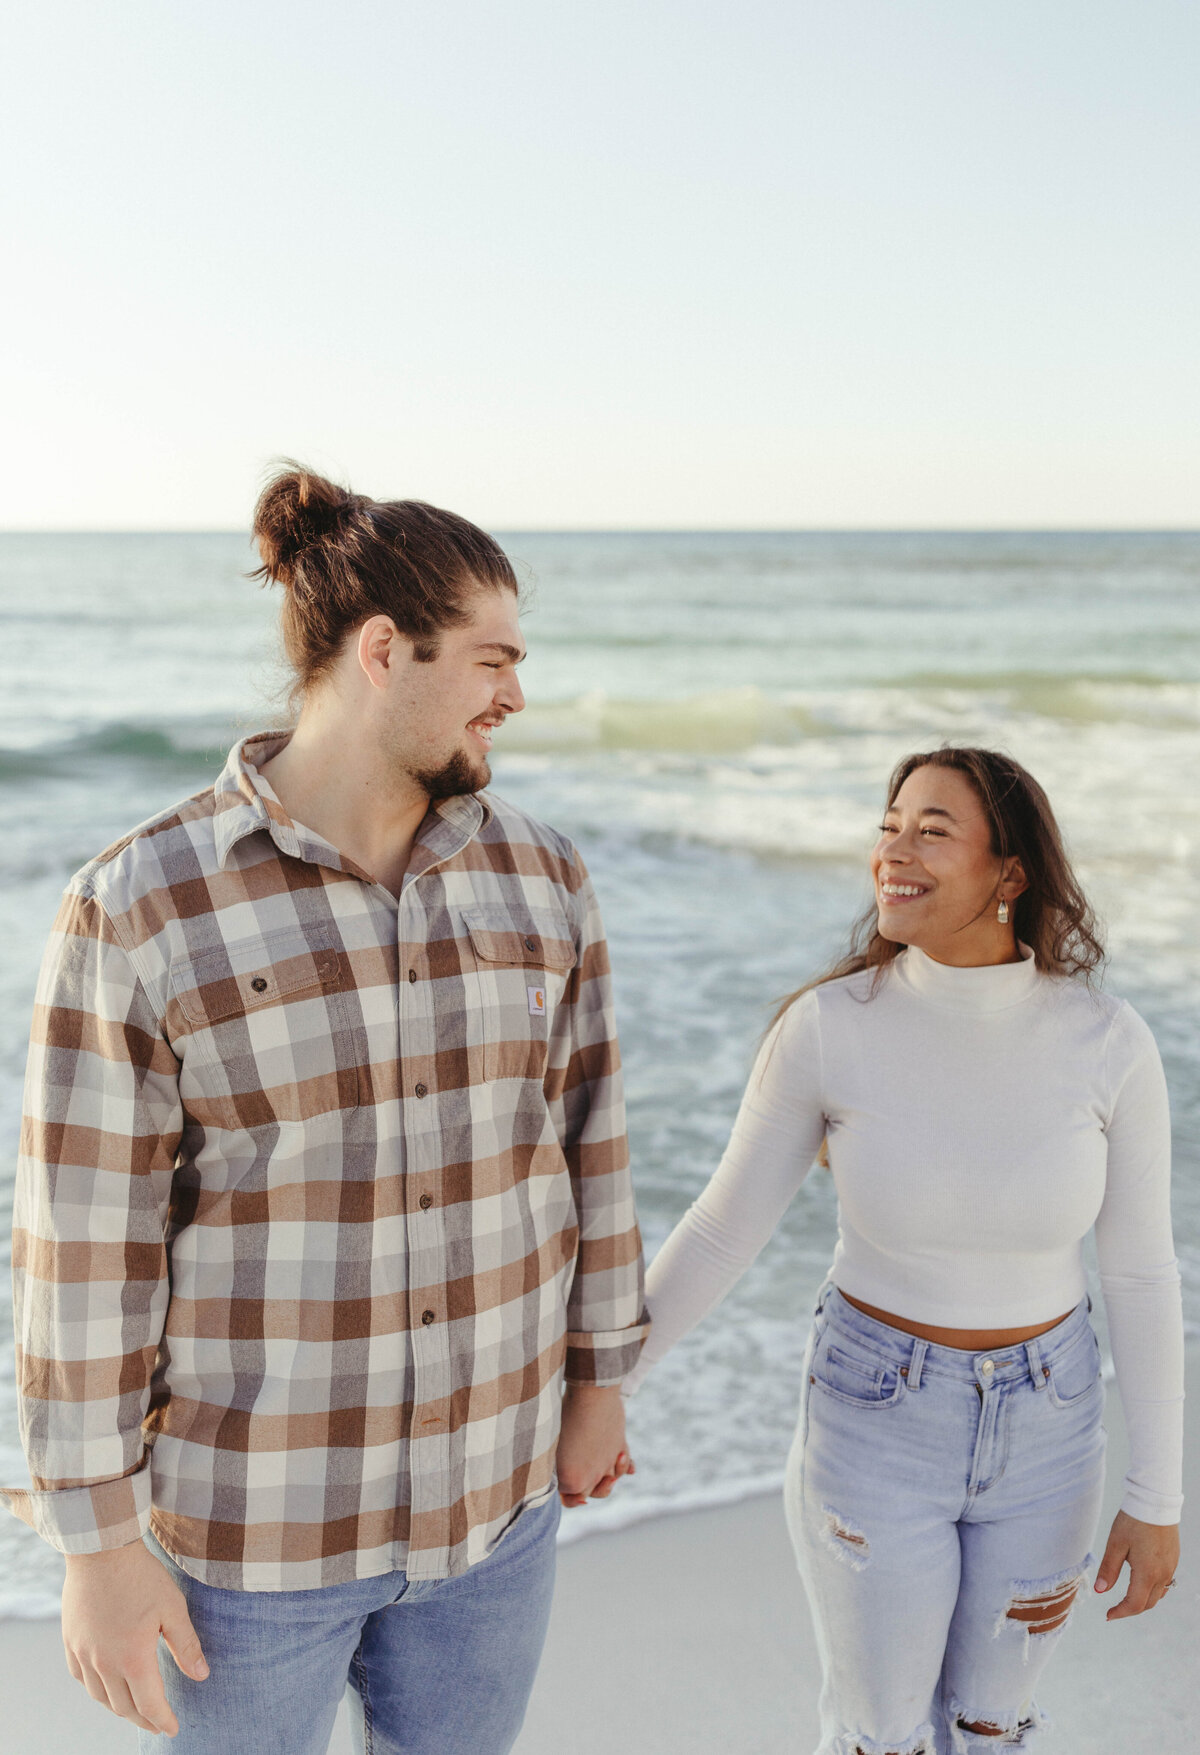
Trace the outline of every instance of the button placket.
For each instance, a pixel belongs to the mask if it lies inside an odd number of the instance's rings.
[[[411,1364],[414,1439],[409,1456],[412,1518],[427,1520],[437,1509],[448,1460],[448,1409],[452,1388],[445,1287],[447,1279],[444,1220],[430,1187],[440,1187],[439,1105],[435,1062],[430,1056],[436,1038],[435,993],[425,948],[430,926],[421,893],[422,883],[437,867],[432,867],[404,885],[397,912],[398,956],[396,994],[397,1059],[404,1158],[408,1291],[408,1341]],[[420,1559],[409,1576],[421,1577]]]

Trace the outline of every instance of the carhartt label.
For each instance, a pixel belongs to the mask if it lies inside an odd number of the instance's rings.
[[[529,986],[527,990],[530,1015],[537,1016],[544,1015],[546,1007],[545,991],[544,987]]]

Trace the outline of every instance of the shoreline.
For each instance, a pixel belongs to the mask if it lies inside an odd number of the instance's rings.
[[[806,1755],[816,1744],[819,1665],[805,1598],[795,1570],[778,1488],[745,1483],[745,1496],[722,1504],[630,1511],[622,1528],[615,1517],[586,1527],[590,1508],[579,1511],[580,1529],[560,1545],[558,1588],[543,1661],[515,1755],[726,1755]],[[1167,1605],[1147,1615],[1108,1626],[1103,1615],[1111,1601],[1086,1593],[1038,1694],[1052,1722],[1039,1748],[1052,1755],[1156,1755],[1194,1742],[1195,1654],[1200,1648],[1200,1570],[1185,1550],[1179,1584]],[[75,1755],[133,1755],[134,1730],[93,1703],[67,1673],[55,1620],[0,1620],[0,1688],[7,1748],[17,1755],[68,1746]],[[1200,1345],[1188,1346],[1184,1493],[1200,1501]],[[1111,1394],[1106,1413],[1109,1441],[1108,1481],[1098,1543],[1102,1543],[1119,1497],[1126,1447],[1119,1398]],[[342,1704],[328,1755],[350,1755],[348,1713]]]

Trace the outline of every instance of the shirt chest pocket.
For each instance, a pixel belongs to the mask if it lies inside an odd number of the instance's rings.
[[[200,1124],[247,1128],[283,1122],[311,1122],[332,1112],[350,1113],[359,1105],[365,1034],[347,957],[337,946],[289,928],[191,953],[172,964],[171,981],[182,1062],[181,1089],[186,1106]]]
[[[567,920],[554,912],[479,906],[462,911],[472,951],[474,992],[479,1007],[484,1079],[489,1081],[504,1078],[541,1078],[545,1072],[552,1021],[577,956]]]

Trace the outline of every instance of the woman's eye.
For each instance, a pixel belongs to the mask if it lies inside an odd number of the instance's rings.
[[[920,830],[920,834],[945,838],[946,832],[932,827],[925,827]],[[878,828],[881,834],[898,832],[897,824],[881,823]]]

